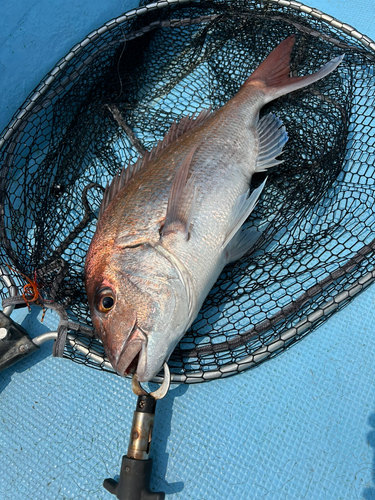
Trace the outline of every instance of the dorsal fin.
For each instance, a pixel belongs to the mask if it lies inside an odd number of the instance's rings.
[[[99,220],[111,202],[116,196],[133,177],[137,172],[143,168],[161,152],[161,150],[168,146],[184,134],[189,131],[201,125],[211,114],[211,107],[202,111],[195,117],[195,113],[191,116],[183,116],[179,122],[175,121],[172,124],[168,132],[161,141],[142,157],[137,160],[133,165],[129,163],[127,168],[123,168],[120,173],[116,174],[110,184],[106,187],[101,205],[99,210],[98,219]]]
[[[261,119],[258,123],[257,128],[259,140],[259,154],[256,167],[256,172],[264,172],[269,168],[278,165],[284,161],[276,159],[282,152],[283,147],[288,140],[288,136],[285,127],[279,118],[272,114],[268,114]]]
[[[134,164],[129,164],[127,168],[123,168],[120,173],[116,173],[110,184],[107,184],[99,211],[98,216],[98,222],[108,206],[115,197],[121,190],[129,181],[140,168],[142,164],[140,160],[142,160],[150,153],[146,153],[145,157],[144,157],[139,160]]]

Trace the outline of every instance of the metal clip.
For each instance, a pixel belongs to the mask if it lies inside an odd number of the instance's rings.
[[[118,500],[163,500],[166,494],[162,492],[151,492],[149,487],[152,465],[152,461],[149,457],[151,442],[155,416],[155,409],[157,400],[162,398],[167,394],[170,384],[170,372],[167,363],[164,363],[164,379],[159,389],[148,394],[141,386],[136,375],[133,375],[132,384],[132,390],[138,397],[136,409],[133,415],[133,419],[127,455],[123,457],[119,481],[118,482],[110,478],[104,481],[103,486],[111,493],[117,496]]]
[[[138,396],[145,395],[151,396],[157,400],[163,399],[167,393],[169,389],[171,381],[171,377],[169,368],[167,363],[165,362],[163,366],[164,372],[164,378],[162,383],[160,387],[155,391],[149,393],[143,389],[138,380],[137,374],[134,374],[132,378],[132,389],[134,394]]]

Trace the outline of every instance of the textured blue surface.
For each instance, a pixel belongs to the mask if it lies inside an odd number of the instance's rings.
[[[201,500],[252,499],[281,500],[375,500],[375,375],[374,360],[375,288],[371,287],[321,327],[287,352],[253,370],[231,378],[193,386],[176,386],[158,405],[152,452],[154,462],[152,488],[166,491],[168,498]],[[115,498],[102,489],[102,481],[119,473],[121,457],[126,451],[135,399],[128,380],[51,357],[51,342],[32,356],[0,374],[0,500],[87,499],[94,500]],[[0,62],[0,129],[4,128],[28,94],[61,57],[90,31],[135,5],[125,1],[89,1],[3,0],[1,5]],[[313,6],[350,24],[375,39],[373,1],[315,1]],[[49,311],[43,324],[39,324],[41,309],[33,309],[31,314],[25,316],[22,325],[34,336],[49,329],[55,324],[53,315]]]

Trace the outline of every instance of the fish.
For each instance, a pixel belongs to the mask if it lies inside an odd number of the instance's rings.
[[[293,34],[279,44],[244,82],[237,93],[223,106],[217,110],[205,109],[196,115],[183,117],[173,123],[163,140],[135,163],[123,168],[106,188],[100,209],[96,229],[88,250],[85,263],[85,286],[92,322],[96,332],[115,371],[124,376],[136,373],[140,382],[150,381],[156,376],[196,317],[206,297],[225,266],[251,251],[260,234],[257,230],[241,228],[258,202],[266,181],[251,191],[251,180],[254,173],[263,172],[283,162],[279,157],[288,138],[286,130],[280,119],[270,113],[260,119],[260,110],[270,101],[320,80],[336,69],[345,55],[332,59],[314,74],[303,76],[290,76],[290,61],[295,39]]]

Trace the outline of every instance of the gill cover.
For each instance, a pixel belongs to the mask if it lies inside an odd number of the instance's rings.
[[[186,319],[189,315],[189,293],[185,288],[185,281],[180,272],[168,257],[167,253],[147,244],[142,244],[133,248],[124,248],[113,254],[102,274],[102,279],[96,285],[93,298],[90,302],[91,316],[98,335],[102,341],[107,355],[114,369],[121,375],[125,375],[132,371],[136,372],[141,383],[150,380],[158,373],[164,363],[169,357],[175,346],[187,328]]]

